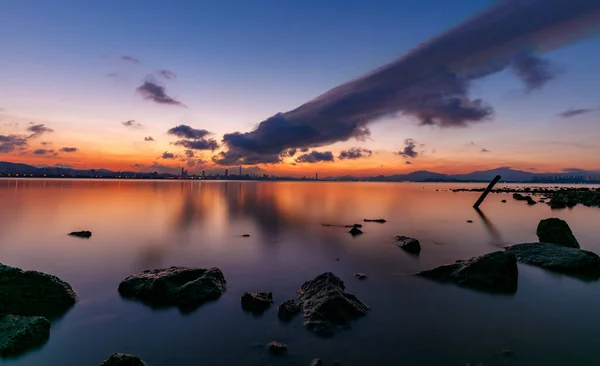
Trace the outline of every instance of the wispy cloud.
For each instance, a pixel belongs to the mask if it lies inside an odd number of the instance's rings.
[[[420,45],[402,57],[367,74],[341,85],[290,111],[277,114],[261,122],[249,133],[236,132],[225,134],[223,140],[229,150],[225,153],[240,157],[261,155],[276,156],[286,149],[306,147],[313,148],[351,139],[364,139],[369,137],[368,125],[377,119],[402,114],[417,120],[419,124],[443,127],[462,127],[491,119],[494,112],[492,106],[482,100],[472,98],[470,94],[471,81],[511,68],[529,90],[539,88],[553,77],[553,69],[548,61],[540,58],[540,54],[556,49],[583,38],[600,27],[600,1],[584,0],[506,0],[496,2],[485,11],[455,27]]]
[[[152,81],[146,81],[141,85],[136,90],[144,99],[156,102],[156,103],[163,104],[175,105],[183,107],[186,107],[182,102],[178,101],[167,95],[166,91],[164,87]]]
[[[176,74],[168,70],[164,70],[164,69],[156,72],[156,74],[165,78],[166,79],[170,80],[175,79],[177,78]]]
[[[37,149],[32,151],[32,153],[36,155],[43,155],[56,156],[57,154],[54,150],[42,149]]]
[[[406,139],[405,138],[404,144],[405,142],[405,147],[397,153],[397,154],[406,158],[414,158],[418,157],[419,153],[416,151],[417,143],[416,141],[410,138]]]
[[[31,138],[36,138],[46,133],[50,133],[54,131],[53,129],[47,127],[43,124],[33,124],[27,128],[27,131],[33,133],[28,137]]]
[[[135,64],[141,64],[141,61],[138,59],[134,57],[130,56],[121,56],[120,60],[121,59],[123,61]]]
[[[483,153],[487,153],[491,151],[485,148],[481,148],[481,152]]]
[[[307,153],[299,156],[294,160],[298,163],[307,163],[328,162],[334,162],[334,157],[331,151],[320,152],[314,150],[309,153]]]
[[[411,165],[412,163],[412,162],[407,160],[406,162],[405,160],[405,164],[407,165]]]
[[[8,153],[13,151],[18,148],[22,147],[27,146],[27,137],[22,136],[18,135],[0,135],[0,153]]]
[[[161,158],[164,159],[175,159],[175,154],[171,153],[165,151],[162,155]]]
[[[559,113],[559,116],[565,118],[569,118],[584,114],[586,114],[593,111],[593,109],[569,109]]]
[[[78,150],[78,148],[74,147],[63,147],[58,151],[68,153],[77,152]]]
[[[153,137],[149,136],[148,136],[144,138],[144,141],[148,142],[152,142],[156,140]]]
[[[129,120],[127,121],[121,122],[122,124],[123,125],[127,127],[137,128],[142,127],[142,124],[133,120]]]
[[[365,157],[369,157],[372,155],[372,151],[368,149],[362,148],[358,148],[354,147],[356,148],[351,148],[347,150],[340,152],[338,159],[342,160],[347,159],[359,159]]]

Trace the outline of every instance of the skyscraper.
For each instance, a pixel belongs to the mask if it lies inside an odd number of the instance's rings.
[[[239,169],[239,175],[241,178],[242,174],[242,167],[240,164]]]
[[[226,169],[225,172],[225,176],[227,179],[228,175],[228,169]]]

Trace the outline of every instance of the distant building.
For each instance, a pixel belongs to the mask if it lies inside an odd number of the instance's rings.
[[[180,175],[182,178],[186,178],[189,177],[188,173],[187,169],[186,171],[182,166]]]
[[[227,178],[228,176],[228,169],[226,169],[225,172],[224,176]]]
[[[239,169],[239,175],[241,178],[242,174],[242,167],[240,164]]]
[[[204,177],[205,179],[205,172],[203,169],[201,174],[203,175],[201,175],[203,179]]]

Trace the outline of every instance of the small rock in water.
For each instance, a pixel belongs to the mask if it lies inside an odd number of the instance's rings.
[[[279,304],[278,311],[278,318],[283,321],[287,321],[291,320],[294,316],[300,312],[301,310],[299,306],[294,299],[290,299],[283,302]]]
[[[473,220],[468,220],[465,222],[469,223],[473,223]]]
[[[243,234],[242,237],[250,237],[250,234]]]
[[[413,254],[417,254],[420,253],[421,249],[420,243],[417,239],[405,236],[397,236],[396,239],[396,245],[400,247],[404,250],[408,252]]]
[[[508,202],[504,199],[500,201],[503,203],[505,203]]]
[[[355,236],[363,234],[363,232],[357,227],[352,227],[349,232],[352,236]]]
[[[90,231],[76,231],[68,234],[68,235],[73,236],[75,236],[81,238],[90,238],[92,234]]]
[[[286,353],[287,353],[288,349],[286,345],[278,342],[273,341],[268,344],[267,348],[269,352],[270,353],[274,355],[282,355]]]
[[[549,219],[544,219],[539,222],[536,232],[540,242],[556,244],[568,247],[579,248],[580,246],[573,234],[568,224],[563,220],[556,218],[547,218]]]
[[[355,273],[354,276],[358,278],[360,280],[364,280],[368,278],[366,274],[362,273]]]
[[[381,223],[385,223],[386,221],[387,220],[381,218],[379,219],[364,219],[364,222],[372,222]]]
[[[323,362],[322,359],[318,358],[316,358],[311,361],[311,366],[323,366]]]
[[[37,316],[4,315],[0,319],[0,355],[3,357],[14,356],[41,345],[46,342],[50,334],[50,322],[45,318]]]
[[[271,292],[246,292],[241,298],[241,302],[243,310],[249,311],[255,313],[261,313],[267,310],[273,302],[273,296]]]
[[[112,355],[99,366],[146,366],[146,364],[138,357],[134,355],[130,354],[119,353],[115,353]]]
[[[340,258],[336,258],[335,261],[340,261]]]

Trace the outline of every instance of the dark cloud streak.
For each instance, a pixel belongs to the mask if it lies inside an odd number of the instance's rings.
[[[160,104],[177,105],[177,106],[186,107],[182,102],[178,101],[167,95],[164,87],[152,81],[147,80],[140,86],[136,90],[144,99],[153,101]]]

